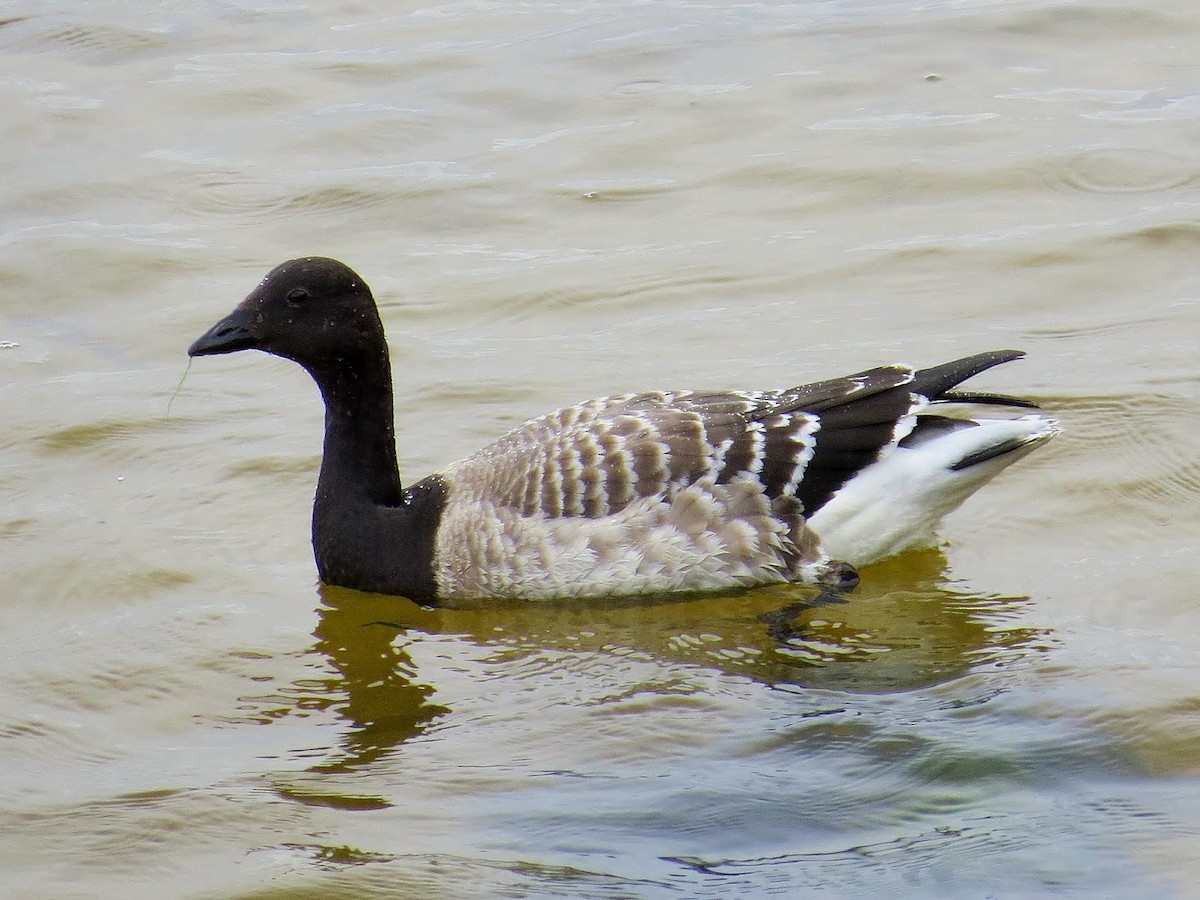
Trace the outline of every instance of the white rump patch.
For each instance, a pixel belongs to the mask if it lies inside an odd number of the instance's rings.
[[[818,535],[826,554],[855,566],[863,566],[911,548],[931,544],[937,523],[1000,471],[1058,432],[1056,422],[1040,416],[1025,416],[1014,420],[980,419],[975,426],[950,431],[912,447],[897,447],[854,477],[808,520],[809,527]],[[1021,445],[998,456],[960,470],[950,468],[961,460],[1017,440]]]

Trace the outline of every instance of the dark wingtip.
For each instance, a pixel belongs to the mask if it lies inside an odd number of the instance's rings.
[[[983,394],[947,394],[955,387],[964,381],[986,370],[1001,364],[1022,358],[1027,354],[1022,350],[1009,349],[983,352],[936,366],[916,371],[911,390],[932,400],[953,400],[973,396],[983,398]],[[1021,405],[1020,401],[1012,403],[1013,398],[1005,398],[1002,405]]]

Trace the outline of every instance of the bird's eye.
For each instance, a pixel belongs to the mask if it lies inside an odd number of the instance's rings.
[[[296,288],[288,292],[286,299],[290,305],[295,306],[299,305],[309,298],[309,292],[303,288]]]

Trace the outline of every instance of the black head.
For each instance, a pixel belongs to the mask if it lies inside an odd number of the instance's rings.
[[[296,361],[314,373],[331,363],[346,362],[387,352],[382,327],[370,288],[352,269],[337,260],[320,257],[293,259],[274,268],[245,300],[189,347],[188,353],[191,357],[228,353],[246,349],[256,349]]]

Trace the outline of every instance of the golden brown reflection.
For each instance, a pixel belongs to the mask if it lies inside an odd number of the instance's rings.
[[[310,768],[321,772],[348,771],[380,758],[421,732],[448,709],[435,702],[436,671],[419,672],[406,648],[411,635],[436,636],[496,651],[489,658],[503,666],[548,652],[645,659],[698,666],[780,687],[844,690],[858,693],[902,691],[947,681],[978,665],[1001,665],[1015,654],[1047,646],[1044,635],[1006,622],[1020,599],[981,596],[956,590],[944,577],[945,559],[932,549],[868,569],[859,587],[843,599],[820,597],[814,589],[788,586],[759,589],[732,595],[684,598],[672,597],[553,603],[485,603],[466,608],[429,609],[403,599],[321,586],[322,607],[313,650],[327,661],[329,675],[300,682],[270,698],[276,717],[292,711],[333,710],[346,724],[336,755]],[[304,796],[305,802],[340,805],[341,799]]]
[[[376,595],[357,594],[360,603],[355,604],[350,596],[332,599],[345,601],[343,610],[332,604],[323,612],[315,634],[316,640],[313,650],[329,659],[334,674],[322,680],[321,686],[328,695],[340,698],[335,704],[336,712],[353,726],[342,738],[343,757],[312,767],[321,771],[340,771],[370,762],[421,732],[434,719],[448,710],[430,701],[434,688],[423,683],[394,626],[380,621],[378,616],[397,604],[396,597],[384,605]],[[349,596],[357,592],[342,591]]]

